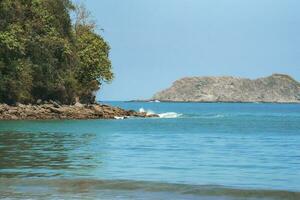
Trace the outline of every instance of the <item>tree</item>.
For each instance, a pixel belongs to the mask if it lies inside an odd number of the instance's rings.
[[[77,54],[79,58],[79,64],[76,73],[78,79],[82,89],[81,96],[85,101],[93,101],[95,97],[95,91],[97,91],[102,83],[103,82],[110,82],[114,76],[112,70],[111,62],[109,58],[109,54],[110,48],[109,46],[100,35],[98,35],[95,31],[96,26],[94,22],[90,20],[90,15],[83,5],[78,5],[76,9],[75,33]]]
[[[111,81],[113,77],[111,65],[109,58],[109,46],[100,35],[95,32],[95,25],[90,19],[88,13],[83,6],[79,6],[75,7],[70,0],[2,0],[0,3],[0,102],[11,103],[19,102],[24,103],[35,103],[38,99],[60,101],[61,103],[68,104],[74,103],[78,98],[85,103],[94,101],[94,94],[99,88],[103,81]],[[70,17],[70,13],[75,11],[77,18],[73,25]]]

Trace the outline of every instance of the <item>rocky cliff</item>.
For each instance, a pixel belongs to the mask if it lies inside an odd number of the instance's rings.
[[[191,102],[266,102],[289,103],[300,103],[300,83],[287,75],[281,74],[274,74],[270,76],[256,79],[238,78],[229,76],[217,77],[188,77],[175,81],[171,87],[158,93],[153,96],[153,100],[168,101]]]

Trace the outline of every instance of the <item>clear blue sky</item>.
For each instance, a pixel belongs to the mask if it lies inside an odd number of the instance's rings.
[[[100,28],[106,29],[102,34],[111,46],[111,58],[116,79],[109,85],[105,85],[98,95],[99,100],[125,100],[145,98],[150,98],[155,92],[170,86],[174,80],[187,76],[228,75],[253,78],[269,75],[273,73],[286,73],[292,75],[295,79],[300,80],[300,0],[294,0],[84,0]]]

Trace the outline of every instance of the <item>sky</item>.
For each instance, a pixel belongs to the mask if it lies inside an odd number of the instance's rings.
[[[98,25],[98,30],[111,46],[111,52],[110,56],[115,74],[115,80],[110,84],[104,84],[97,96],[97,100],[127,100],[152,98],[153,94],[170,86],[176,80],[188,76],[234,76],[252,78],[268,76],[274,73],[283,73],[288,74],[300,81],[300,0],[295,0],[83,0]],[[104,32],[99,29],[103,28]]]

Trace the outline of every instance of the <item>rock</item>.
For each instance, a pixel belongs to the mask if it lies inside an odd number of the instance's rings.
[[[60,104],[56,102],[54,102],[52,103],[55,108],[60,108]]]
[[[84,107],[84,105],[78,102],[77,101],[74,105],[74,106],[79,107]]]
[[[0,113],[5,113],[3,112],[7,111],[9,106],[6,104],[0,104]]]
[[[153,99],[161,101],[195,102],[265,102],[288,103],[300,103],[300,83],[287,75],[281,74],[274,74],[268,77],[255,79],[254,80],[243,78],[237,78],[228,76],[220,77],[188,77],[175,81],[171,87],[158,93],[153,96]]]
[[[41,105],[42,104],[42,100],[40,99],[39,98],[36,102],[37,105]]]
[[[49,110],[54,113],[60,114],[64,112],[63,111],[54,107],[49,107]]]
[[[103,110],[101,106],[97,105],[90,105],[90,109],[94,110],[96,113],[103,114]]]
[[[85,106],[81,104],[73,105],[75,106],[62,105],[58,106],[55,102],[51,101],[52,104],[28,105],[18,104],[18,106],[9,106],[5,104],[0,104],[0,120],[16,120],[23,119],[21,120],[30,119],[90,119],[115,119],[113,118],[124,119],[129,116],[136,117],[149,117],[145,113],[141,113],[131,110],[132,111],[127,111],[123,109],[106,105],[99,105],[97,104]]]
[[[16,101],[15,106],[17,106],[21,105],[21,103],[17,102]]]

